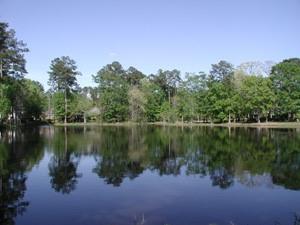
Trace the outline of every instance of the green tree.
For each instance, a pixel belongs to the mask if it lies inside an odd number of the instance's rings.
[[[140,85],[140,81],[144,78],[145,78],[145,75],[140,71],[133,67],[129,67],[127,71],[125,73],[125,78],[126,80],[131,86]]]
[[[10,112],[12,105],[11,100],[9,98],[9,94],[10,88],[7,84],[3,83],[0,83],[0,125],[6,120]]]
[[[146,99],[145,108],[145,112],[147,120],[147,121],[152,122],[158,121],[160,117],[161,110],[161,106],[164,100],[164,94],[162,90],[159,86],[147,79],[143,79],[141,82],[142,86],[141,88],[143,93],[144,93]]]
[[[54,92],[52,96],[52,104],[54,116],[54,119],[57,121],[63,121],[65,116],[65,104],[64,93],[62,92]],[[68,106],[69,108],[69,105]]]
[[[231,104],[230,106],[231,101],[230,94],[228,90],[224,84],[219,82],[215,82],[210,85],[208,92],[207,90],[205,101],[206,109],[206,110],[211,122],[215,119],[219,121],[225,121],[231,110]]]
[[[190,73],[186,74],[185,80],[181,83],[180,88],[178,92],[178,96],[182,95],[181,96],[181,101],[177,102],[177,106],[181,106],[183,112],[184,110],[186,115],[189,119],[193,119],[191,118],[196,116],[199,122],[201,117],[203,119],[206,115],[206,111],[204,103],[206,93],[208,88],[207,85],[207,76],[204,72],[200,72],[197,74]]]
[[[98,83],[99,87],[100,99],[100,103],[102,118],[104,121],[111,122],[117,121],[118,122],[126,120],[128,117],[128,85],[125,79],[125,72],[122,66],[119,62],[114,62],[105,66],[93,77],[95,82]]]
[[[261,76],[247,76],[244,80],[241,87],[240,92],[241,99],[244,104],[244,108],[246,113],[250,114],[256,118],[259,123],[262,116],[267,118],[274,106],[275,99],[275,95],[273,91],[271,82],[269,78],[265,78]]]
[[[218,119],[222,121],[225,119],[225,114],[228,118],[227,120],[229,124],[231,121],[232,114],[235,114],[234,102],[235,90],[233,85],[234,71],[234,66],[230,63],[226,61],[222,60],[216,64],[212,64],[212,68],[210,72],[209,79],[209,87],[212,91],[209,90],[209,96],[207,104],[211,101],[216,105],[211,105],[210,110],[212,117],[212,111]],[[215,84],[217,82],[221,83],[221,85]]]
[[[136,87],[131,87],[128,94],[129,102],[129,110],[132,122],[133,121],[139,122],[144,120],[145,114],[145,110],[146,100],[147,100],[144,93],[138,88]]]
[[[164,71],[160,69],[156,75],[150,75],[151,80],[161,88],[164,92],[168,99],[169,104],[171,105],[171,99],[174,95],[175,96],[178,85],[181,80],[180,73],[180,71],[175,69],[170,71],[171,70],[168,70]]]
[[[93,102],[91,98],[85,95],[81,92],[82,93],[77,93],[73,94],[73,101],[71,101],[70,106],[70,116],[72,119],[73,117],[75,121],[80,120],[81,120],[82,117],[85,124],[87,122],[88,112],[93,106]]]
[[[202,91],[201,82],[198,75],[195,75],[187,74],[185,80],[181,82],[177,92],[176,99],[176,110],[178,115],[181,119],[181,121],[188,120],[192,121],[193,119],[197,114],[198,109],[197,100],[197,93],[201,91]]]
[[[23,78],[23,77],[26,72],[25,66],[26,62],[25,58],[24,57],[24,53],[30,51],[26,48],[26,44],[21,41],[17,40],[15,36],[15,32],[13,29],[9,29],[9,27],[7,23],[0,22],[0,79],[1,79],[6,76],[10,76],[16,78]]]
[[[300,58],[292,58],[284,60],[273,67],[271,73],[270,78],[272,82],[273,89],[276,95],[277,115],[287,115],[287,119],[290,120],[297,115],[299,115],[300,109]]]
[[[30,80],[28,79],[24,79],[22,83],[24,88],[23,92],[24,112],[24,117],[28,119],[35,120],[40,119],[42,114],[45,110],[46,106],[46,98],[43,87],[39,82]]]
[[[63,56],[60,58],[56,58],[51,62],[49,74],[50,75],[48,84],[55,90],[58,91],[62,91],[64,94],[64,121],[65,125],[67,123],[68,111],[68,96],[74,89],[78,87],[77,80],[77,76],[81,74],[77,69],[76,63],[74,60],[67,56]]]
[[[224,60],[222,60],[216,64],[212,64],[212,68],[210,72],[209,77],[211,82],[215,82],[215,81],[227,83],[230,82],[234,72],[234,68],[232,64]]]

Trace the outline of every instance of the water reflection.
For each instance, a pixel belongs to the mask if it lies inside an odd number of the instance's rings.
[[[14,224],[14,219],[17,215],[21,215],[25,212],[29,205],[29,201],[24,199],[24,195],[26,191],[26,183],[27,177],[26,173],[31,170],[33,166],[37,164],[43,158],[43,143],[41,139],[39,139],[38,131],[34,130],[29,133],[24,133],[20,131],[13,130],[5,133],[1,133],[0,152],[0,224],[7,225]]]
[[[45,153],[50,154],[48,165],[49,182],[54,191],[63,194],[68,194],[75,190],[83,175],[78,172],[78,167],[81,159],[88,156],[94,158],[94,163],[92,171],[85,171],[97,175],[98,179],[113,187],[121,187],[125,179],[133,180],[146,171],[150,171],[161,176],[169,175],[174,176],[191,176],[206,177],[210,179],[211,185],[224,189],[232,188],[236,183],[252,188],[262,186],[272,189],[276,185],[292,190],[300,190],[300,132],[293,129],[250,129],[240,128],[230,129],[205,127],[193,128],[158,127],[147,126],[145,127],[72,127],[64,128],[44,127],[28,130],[2,131],[0,145],[0,224],[14,224],[14,218],[25,211],[30,201],[24,199],[27,175],[31,170],[43,158]]]
[[[259,185],[263,182],[269,182],[268,187],[274,184],[283,186],[289,189],[300,190],[300,134],[294,130],[256,129],[234,129],[212,128],[191,128],[178,129],[171,127],[160,128],[148,127],[135,127],[131,128],[117,127],[103,127],[89,128],[79,127],[75,128],[49,128],[54,130],[52,135],[45,135],[49,142],[47,147],[53,154],[49,167],[49,173],[54,190],[67,193],[76,187],[80,175],[75,172],[81,156],[93,155],[96,162],[93,172],[110,185],[120,186],[125,178],[134,179],[146,170],[156,171],[160,175],[172,175],[176,176],[180,174],[190,175],[209,176],[213,185],[225,189],[231,186],[236,182],[252,187]]]
[[[77,173],[77,169],[79,161],[78,157],[73,153],[72,149],[68,148],[68,137],[66,128],[64,128],[64,134],[62,135],[55,136],[53,143],[54,145],[53,151],[53,155],[50,161],[49,166],[49,175],[51,179],[51,183],[52,187],[55,191],[60,192],[64,194],[68,194],[76,189],[77,180],[81,175]]]

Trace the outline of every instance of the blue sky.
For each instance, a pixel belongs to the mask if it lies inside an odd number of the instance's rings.
[[[159,68],[166,69],[172,69],[176,68],[184,72],[190,72],[209,71],[211,64],[223,59],[227,60],[236,65],[246,61],[261,60],[273,60],[278,62],[285,58],[294,57],[300,57],[300,0],[153,0],[30,0],[0,0],[0,20],[8,23],[17,31],[17,37],[27,43],[30,51],[26,56],[27,62],[28,78],[37,80],[46,86],[48,78],[49,65],[53,58],[67,55],[76,60],[78,66],[83,75],[78,79],[81,86],[94,85],[90,74],[95,74],[101,67],[116,60],[120,62],[126,68],[131,65],[148,74],[156,72]]]

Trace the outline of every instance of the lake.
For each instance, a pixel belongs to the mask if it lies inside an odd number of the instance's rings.
[[[0,139],[0,225],[7,225],[141,225],[183,225],[211,225],[300,225],[300,130],[294,129],[233,128],[207,127],[157,127],[153,126],[119,127],[59,127],[45,126],[36,128],[1,131]]]

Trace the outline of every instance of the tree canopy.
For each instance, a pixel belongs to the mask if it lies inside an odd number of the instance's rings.
[[[89,121],[116,122],[130,121],[141,122],[157,122],[161,121],[172,122],[221,123],[229,122],[299,121],[300,117],[300,58],[294,58],[286,59],[276,64],[272,61],[248,61],[236,66],[225,60],[212,64],[209,73],[186,73],[184,77],[182,72],[176,69],[159,69],[156,74],[147,75],[132,65],[125,69],[120,62],[115,61],[104,66],[92,76],[96,87],[80,87],[76,79],[80,74],[75,61],[68,56],[58,57],[52,60],[50,66],[48,83],[52,89],[45,92],[41,84],[24,77],[26,73],[26,65],[25,54],[28,50],[25,43],[17,39],[15,31],[9,28],[8,23],[0,23],[0,125],[7,124],[16,124],[28,121],[39,121],[46,118],[51,121],[60,122],[85,122]]]

